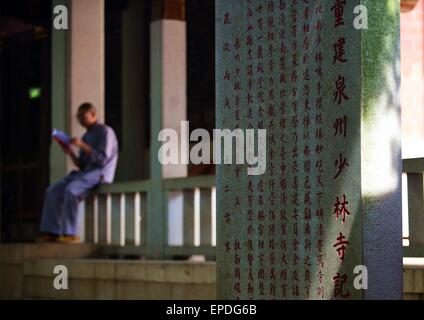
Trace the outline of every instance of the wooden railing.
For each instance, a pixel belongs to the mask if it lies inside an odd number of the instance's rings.
[[[408,203],[404,204],[407,205],[408,234],[404,235],[404,257],[424,257],[424,182],[423,178],[424,170],[424,158],[418,158],[414,159],[403,159],[403,172],[406,176],[407,181],[406,186],[403,190],[404,195],[403,199]]]
[[[186,178],[166,179],[159,181],[141,181],[103,185],[96,190],[83,204],[84,218],[83,235],[84,241],[102,245],[103,251],[108,255],[139,255],[155,259],[162,259],[183,256],[202,255],[213,259],[215,255],[214,237],[215,233],[215,220],[213,216],[213,198],[215,182],[215,176],[199,176]],[[182,205],[182,224],[169,226],[168,204],[170,197],[179,198]],[[175,230],[182,227],[182,243],[177,245],[169,243],[168,230]]]

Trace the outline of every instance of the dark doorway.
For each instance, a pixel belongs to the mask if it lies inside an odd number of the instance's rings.
[[[188,63],[187,86],[187,105],[188,117],[191,129],[201,128],[206,129],[211,133],[215,125],[215,0],[186,0],[187,32],[187,49]]]
[[[50,63],[51,59],[50,28],[51,1],[43,0],[21,0],[12,2],[6,1],[0,3],[0,140],[1,230],[1,241],[8,242],[29,241],[37,234],[42,209],[43,196],[49,180],[50,115]]]
[[[144,180],[149,178],[148,151],[150,144],[150,39],[151,1],[127,0],[105,0],[105,117],[106,123],[114,129],[118,137],[120,149],[120,159],[114,181]]]
[[[187,38],[187,116],[190,123],[190,130],[194,130],[200,128],[208,130],[210,135],[215,127],[215,0],[186,0]],[[188,171],[189,176],[215,174],[215,165],[196,165],[190,164]]]

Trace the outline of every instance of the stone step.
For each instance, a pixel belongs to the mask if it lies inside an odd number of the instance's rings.
[[[404,258],[404,281],[403,283],[404,299],[413,300],[418,300],[416,299],[424,300],[424,258]]]
[[[68,270],[68,275],[70,279],[87,279],[110,280],[135,281],[163,282],[182,283],[215,283],[215,272],[216,266],[215,262],[197,262],[175,261],[135,261],[96,259],[30,259],[24,263],[24,276],[54,277],[53,268],[58,265],[64,265]]]
[[[41,244],[31,243],[29,244],[0,244],[0,299],[19,299],[23,297],[24,262],[30,259],[49,258],[54,258],[79,259],[99,256],[99,251],[98,246],[91,244],[72,244],[46,243]]]
[[[1,244],[0,249],[0,299],[154,299],[216,299],[216,264],[212,262],[166,261],[122,260],[113,260],[99,259],[100,254],[98,246],[89,244],[74,244],[70,245],[56,244]],[[404,258],[404,299],[424,299],[424,258]],[[54,267],[58,265],[63,265],[67,267],[69,280],[69,290],[56,290],[53,286],[54,279],[57,275],[53,273]]]
[[[181,299],[185,300],[202,299],[216,299],[215,262],[202,262],[150,261],[87,260],[39,259],[26,261],[24,267],[24,297],[31,299],[163,299]],[[53,287],[54,279],[57,275],[52,272],[57,265],[66,266],[68,273],[68,290],[58,290]]]
[[[88,244],[84,243],[80,244],[71,244],[49,243],[29,243],[27,244],[0,244],[0,264],[8,263],[11,264],[22,263],[25,259],[36,258],[66,258],[70,259],[77,258],[82,258],[99,257],[99,247],[93,244]]]

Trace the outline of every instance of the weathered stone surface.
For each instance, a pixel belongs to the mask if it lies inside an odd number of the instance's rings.
[[[266,170],[263,175],[247,176],[248,165],[234,164],[219,165],[217,171],[218,254],[217,265],[218,298],[293,299],[377,299],[401,299],[402,287],[401,182],[401,171],[399,99],[399,1],[337,1],[239,0],[233,1],[217,0],[216,27],[217,129],[267,129]],[[354,267],[364,264],[368,269],[369,286],[367,291],[354,289]],[[368,29],[356,29],[354,8],[362,4],[358,12],[368,12]]]
[[[158,299],[216,299],[216,292],[215,263],[207,262],[202,263],[192,262],[158,261],[135,261],[55,259],[28,259],[22,264],[0,264],[0,280],[5,284],[9,283],[16,289],[14,293],[0,289],[0,298],[63,299],[147,299],[151,300]],[[65,265],[68,270],[69,290],[56,290],[53,285],[54,277],[53,270],[56,265]]]
[[[23,266],[20,264],[6,264],[0,263],[0,299],[21,299],[23,292]]]
[[[93,244],[69,244],[71,245],[55,243],[37,244],[0,244],[0,263],[22,263],[23,259],[36,258],[85,258],[98,256],[98,247]]]

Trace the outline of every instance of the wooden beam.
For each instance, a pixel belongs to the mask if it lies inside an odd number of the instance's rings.
[[[152,5],[152,21],[160,20],[164,19],[186,21],[186,13],[185,0],[153,0]]]
[[[401,0],[401,11],[404,12],[410,11],[413,10],[419,1],[420,0]]]

